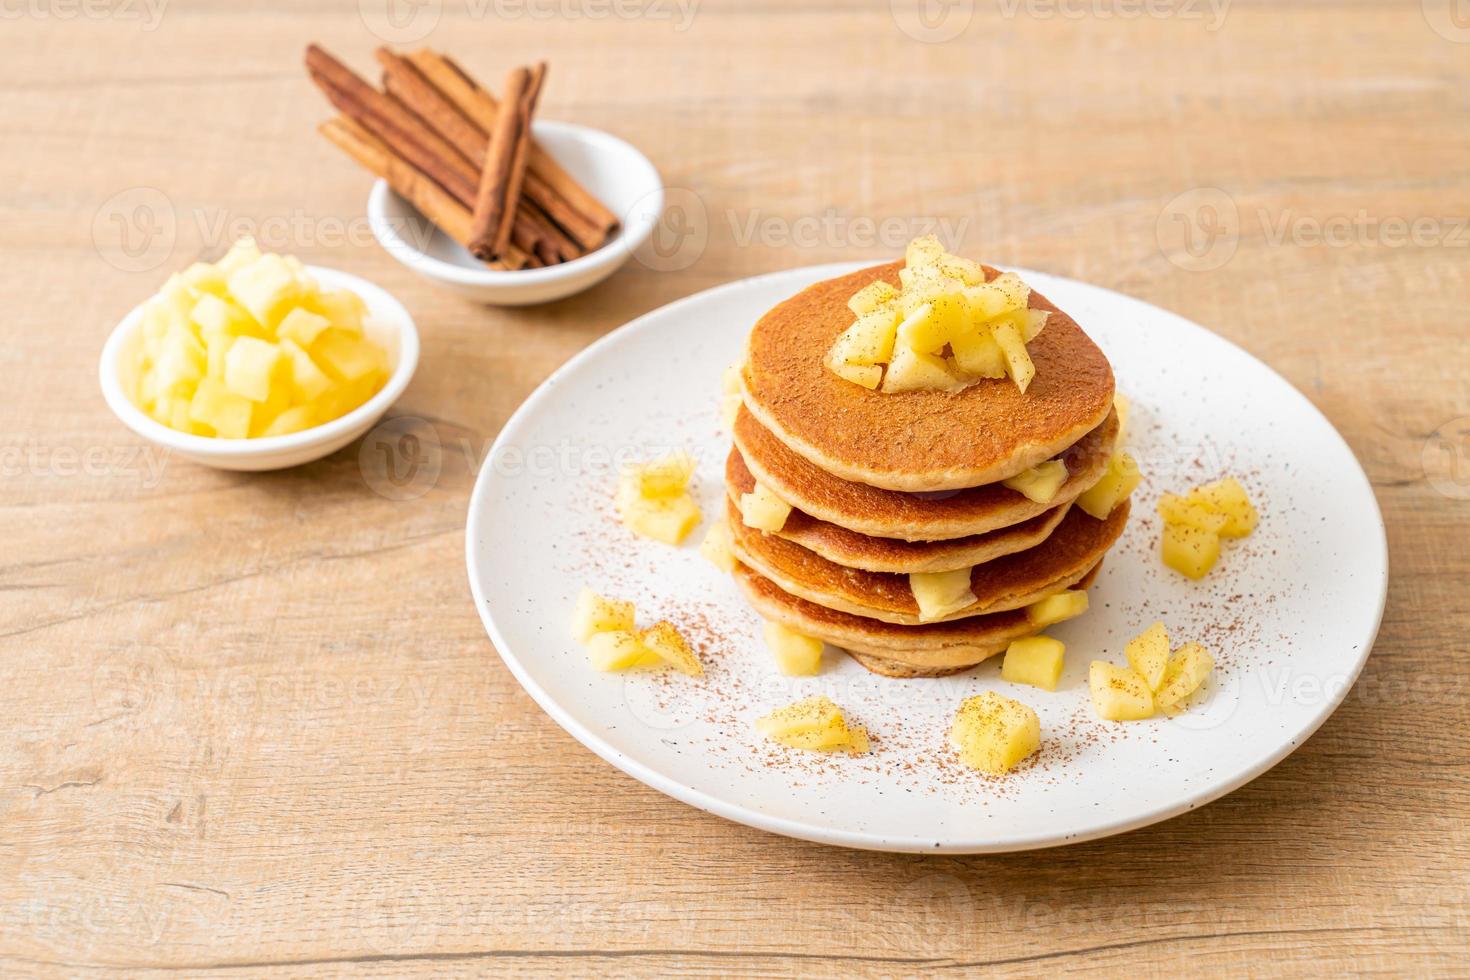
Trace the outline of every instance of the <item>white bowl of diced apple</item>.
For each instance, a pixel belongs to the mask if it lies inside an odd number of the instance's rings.
[[[259,317],[274,324],[267,332],[239,317],[238,297],[226,296],[227,306],[215,305],[217,271],[232,260],[229,255],[217,266],[197,265],[171,279],[157,296],[133,309],[111,333],[100,359],[100,383],[108,407],[134,432],[197,463],[228,470],[259,471],[285,468],[321,459],[365,434],[404,391],[416,370],[419,354],[418,330],[406,309],[385,290],[352,274],[286,259],[297,286],[261,284],[280,305]],[[234,344],[213,343],[219,335],[236,335]],[[282,299],[278,294],[294,290],[294,298]]]

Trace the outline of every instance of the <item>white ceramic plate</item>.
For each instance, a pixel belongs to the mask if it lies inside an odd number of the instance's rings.
[[[717,401],[722,370],[738,358],[748,329],[766,309],[805,286],[858,266],[834,265],[776,273],[710,290],[650,313],[589,347],[541,386],[506,425],[476,484],[467,520],[467,563],[474,598],[496,648],[521,684],[560,725],[608,762],[664,793],[715,814],[776,833],[844,846],[900,851],[969,853],[1021,850],[1101,837],[1162,820],[1218,798],[1273,766],[1311,735],[1334,710],[1358,674],[1375,639],[1386,593],[1387,559],[1383,522],[1365,474],[1331,424],[1283,378],[1229,342],[1173,314],[1100,288],[1035,272],[1020,274],[1079,321],[1106,352],[1133,407],[1128,443],[1146,473],[1128,530],[1105,564],[1087,615],[1050,631],[1067,644],[1067,668],[1055,693],[1001,681],[998,657],[956,678],[905,680],[878,678],[830,647],[820,677],[793,679],[777,674],[760,637],[760,624],[731,581],[697,555],[700,530],[680,549],[634,538],[616,523],[611,502],[617,462],[683,447],[698,455],[697,494],[707,516],[718,511],[728,439],[719,431]],[[1085,689],[1088,664],[1098,658],[1122,662],[1125,641],[1162,618],[1176,643],[1197,639],[1215,653],[1219,667],[1191,711],[1173,718],[1112,724],[1096,720]],[[568,634],[569,613],[582,586],[638,602],[640,624],[667,616],[692,638],[708,667],[703,680],[670,673],[597,674]],[[1226,474],[1241,478],[1264,516],[1252,537],[1227,545],[1220,563],[1203,582],[1190,582],[1160,564],[1158,495]],[[959,767],[946,743],[948,724],[961,698],[991,688],[1027,702],[1041,717],[1043,746],[1038,756],[1003,778],[986,777]],[[791,751],[759,739],[751,723],[775,707],[821,691],[871,730],[875,751],[857,759]]]

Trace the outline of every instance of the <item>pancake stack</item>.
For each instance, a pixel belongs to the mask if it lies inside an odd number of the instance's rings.
[[[1033,291],[1028,306],[1050,312],[1044,329],[1027,346],[1037,373],[1024,394],[1008,379],[982,380],[959,391],[883,393],[843,380],[824,367],[823,358],[853,318],[846,301],[879,278],[898,288],[901,263],[892,263],[816,284],[772,309],[754,326],[740,370],[739,405],[730,418],[734,445],[726,464],[726,515],[736,580],[761,617],[843,649],[874,673],[897,677],[936,676],[962,671],[1005,649],[1009,642],[1041,631],[1025,607],[1058,593],[1090,586],[1106,551],[1120,536],[1129,514],[1126,499],[1100,520],[1072,503],[1105,475],[1119,435],[1112,371],[1105,357],[1072,319]],[[909,575],[970,570],[972,604],[929,620],[922,618]],[[1040,504],[1001,482],[1054,458],[1064,461],[1068,475],[1054,496]],[[738,501],[758,486],[793,509],[777,531],[747,527]]]

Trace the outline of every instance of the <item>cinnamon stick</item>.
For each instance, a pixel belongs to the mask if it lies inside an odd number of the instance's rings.
[[[319,131],[371,173],[387,182],[392,189],[407,200],[430,221],[447,235],[462,245],[468,241],[471,219],[469,210],[427,175],[398,155],[386,144],[361,125],[347,117],[339,117],[321,124]],[[496,263],[507,269],[521,268],[525,264],[526,254],[514,247]]]
[[[476,192],[473,168],[467,165],[447,143],[398,102],[373,88],[317,45],[307,47],[306,65],[312,78],[335,106],[459,200],[468,203],[474,201]]]
[[[586,250],[599,248],[618,225],[618,218],[570,175],[533,138],[524,187],[525,195],[540,207]],[[493,129],[501,104],[449,57],[427,49],[421,49],[406,56],[406,60],[466,118],[487,134]]]
[[[509,244],[514,224],[514,212],[519,199],[527,159],[530,123],[544,70],[517,67],[507,75],[502,108],[491,131],[473,213],[469,250],[483,260],[492,260]]]

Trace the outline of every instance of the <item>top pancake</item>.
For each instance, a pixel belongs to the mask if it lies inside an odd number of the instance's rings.
[[[1043,331],[1027,345],[1037,373],[1024,395],[1009,379],[984,379],[958,392],[920,391],[886,394],[843,380],[824,367],[823,360],[836,338],[854,321],[846,302],[859,289],[880,278],[897,287],[900,263],[890,263],[818,283],[776,306],[758,321],[750,335],[742,373],[746,408],[790,449],[834,476],[891,490],[918,492],[968,488],[1001,481],[1058,454],[1103,422],[1113,407],[1114,379],[1106,358],[1070,317],[1032,290],[1029,307],[1052,313]],[[987,266],[988,279],[1000,274]]]

